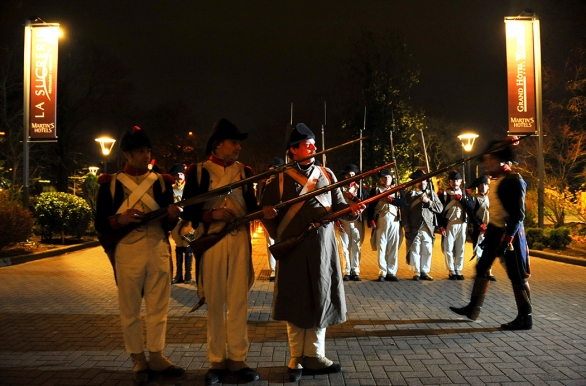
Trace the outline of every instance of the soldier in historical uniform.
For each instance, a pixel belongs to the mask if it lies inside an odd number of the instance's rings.
[[[449,173],[449,186],[447,189],[438,191],[438,196],[443,206],[443,210],[438,219],[442,234],[442,250],[444,254],[446,268],[449,272],[449,280],[465,280],[461,272],[464,267],[464,262],[465,246],[467,235],[467,229],[469,221],[469,212],[474,208],[474,202],[471,196],[461,187],[462,179],[461,175],[456,169]]]
[[[521,175],[512,170],[511,163],[515,161],[510,139],[502,142],[496,140],[489,145],[483,160],[488,173],[492,178],[489,191],[489,221],[485,235],[483,255],[478,261],[476,268],[476,275],[469,304],[462,308],[450,307],[452,311],[473,320],[477,320],[489,287],[488,270],[492,265],[495,259],[499,257],[504,261],[507,273],[512,285],[518,313],[514,320],[500,326],[506,330],[527,330],[532,328],[532,308],[529,284],[527,280],[530,276],[530,269],[528,248],[524,230],[526,184]]]
[[[478,259],[482,256],[486,227],[489,222],[489,201],[488,197],[489,183],[489,178],[486,174],[479,177],[471,184],[470,189],[476,189],[476,192],[473,198],[475,205],[472,214],[472,228],[471,237],[473,245],[474,256]],[[492,274],[491,268],[489,268],[488,277],[490,281],[496,281],[496,278]]]
[[[135,127],[133,131],[125,134],[120,143],[120,148],[127,160],[123,171],[112,175],[106,174],[101,175],[98,180],[100,185],[97,198],[96,230],[102,235],[114,234],[130,224],[141,222],[144,214],[167,206],[169,215],[162,219],[144,224],[131,231],[118,242],[113,253],[115,273],[118,289],[118,297],[125,347],[134,364],[134,382],[141,385],[149,382],[149,371],[171,376],[181,376],[185,370],[176,366],[163,355],[166,333],[167,315],[170,293],[170,251],[168,232],[176,226],[181,209],[173,204],[173,177],[149,171],[149,163],[151,159],[151,142],[142,129]],[[141,306],[143,298],[146,306],[146,347],[149,352],[148,362],[144,352],[143,333],[143,323],[141,317]]]
[[[373,229],[371,236],[371,246],[373,251],[378,251],[379,276],[378,281],[398,281],[396,274],[398,270],[398,253],[401,241],[401,216],[400,209],[408,204],[403,192],[396,192],[369,204],[367,210],[367,216],[368,226]],[[393,178],[390,169],[385,169],[379,172],[380,183],[370,191],[369,197],[375,196],[388,190],[392,189]]]
[[[277,261],[277,272],[273,305],[273,319],[286,321],[291,358],[287,367],[291,381],[298,381],[303,374],[328,374],[342,371],[341,366],[327,358],[325,352],[326,327],[344,322],[346,318],[346,304],[334,224],[330,223],[312,230],[283,258]],[[339,188],[279,211],[277,217],[271,220],[263,220],[265,227],[277,242],[302,235],[308,228],[311,220],[318,219],[333,211],[343,210],[348,206]],[[328,185],[336,181],[334,173],[325,167],[316,166],[312,157],[280,174],[267,185],[261,201],[265,218],[275,204],[292,199],[300,195]],[[293,130],[287,145],[289,159],[300,160],[316,152],[315,135],[305,124],[299,122]],[[364,204],[352,203],[350,207],[353,215],[348,218],[356,218],[364,208]]]
[[[246,361],[249,346],[247,331],[248,303],[248,292],[254,281],[254,275],[252,263],[250,229],[249,225],[243,225],[226,235],[218,242],[203,253],[201,257],[201,273],[198,279],[198,295],[205,298],[208,308],[207,339],[207,356],[211,366],[205,377],[206,384],[210,385],[219,382],[231,371],[244,382],[251,382],[259,379],[258,373],[249,367]],[[223,118],[214,123],[206,148],[209,159],[200,164],[189,166],[183,198],[187,199],[252,176],[252,169],[237,161],[241,148],[241,142],[249,135],[242,132],[231,122]],[[233,190],[230,194],[220,196],[202,203],[186,207],[182,217],[192,222],[195,228],[203,227],[206,234],[217,233],[235,219],[259,210],[256,200],[253,184],[251,183]]]
[[[192,249],[187,241],[181,237],[184,228],[191,228],[191,222],[182,219],[173,230],[171,234],[175,243],[176,271],[172,284],[176,284],[181,283],[190,284],[192,280],[192,268],[193,256]],[[182,164],[174,164],[168,173],[173,176],[176,182],[173,185],[174,201],[177,202],[182,199],[183,191],[185,184],[185,166]],[[185,270],[183,270],[183,264],[185,264]]]
[[[360,272],[361,244],[364,238],[364,227],[362,215],[359,215],[357,219],[351,220],[340,219],[339,222],[338,232],[341,243],[345,264],[344,270],[345,274],[343,278],[344,281],[361,281]],[[341,190],[345,200],[349,204],[357,202],[366,198],[366,190],[360,186],[358,182],[352,182],[341,187]],[[351,164],[345,167],[339,174],[344,178],[350,178],[358,173],[357,165]]]
[[[413,280],[422,280],[433,281],[434,279],[429,274],[431,268],[433,247],[435,236],[434,230],[437,225],[437,221],[436,216],[442,212],[443,206],[437,195],[433,192],[432,188],[428,188],[428,180],[423,180],[415,185],[406,195],[408,204],[402,208],[402,223],[404,227],[407,244],[407,254],[410,266],[414,272]],[[422,169],[418,169],[409,176],[411,180],[422,177],[426,174]]]

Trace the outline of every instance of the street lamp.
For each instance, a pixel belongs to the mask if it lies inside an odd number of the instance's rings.
[[[97,173],[99,169],[99,167],[94,166],[90,166],[88,167],[89,171],[90,174],[97,175]]]
[[[464,158],[464,152],[471,152],[475,141],[478,136],[480,135],[473,133],[464,133],[456,137],[461,141],[462,149],[462,158]],[[466,184],[466,175],[465,170],[467,166],[465,162],[463,169],[463,185],[465,190]],[[468,174],[470,174],[469,171],[468,169]]]
[[[107,173],[107,157],[110,153],[116,140],[109,137],[100,137],[95,139],[95,141],[100,143],[102,153],[104,156],[104,173]]]

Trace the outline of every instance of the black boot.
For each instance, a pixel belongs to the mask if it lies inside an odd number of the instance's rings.
[[[521,285],[513,285],[513,290],[518,311],[516,319],[511,322],[501,325],[501,328],[507,330],[528,330],[532,328],[532,309],[530,297],[530,288],[528,283]]]
[[[471,297],[469,304],[462,308],[450,307],[452,311],[459,315],[465,316],[472,320],[476,320],[480,313],[481,308],[483,304],[485,296],[489,288],[490,282],[487,277],[479,277],[477,276],[474,282]]]

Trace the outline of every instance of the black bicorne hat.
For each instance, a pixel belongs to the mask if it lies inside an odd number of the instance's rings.
[[[451,171],[448,177],[449,180],[461,180],[462,178],[461,174],[455,169]]]
[[[392,174],[390,170],[391,169],[386,168],[378,172],[378,176],[381,177],[391,176],[392,178]]]
[[[270,167],[277,167],[282,166],[285,164],[284,160],[278,157],[274,157],[274,158],[271,164],[267,165]]]
[[[358,168],[357,166],[353,164],[349,164],[342,170],[340,172],[341,175],[344,175],[350,172],[355,172],[353,173],[358,174]]]
[[[212,148],[215,141],[219,141],[220,142],[227,139],[232,139],[241,141],[246,139],[248,137],[248,133],[242,133],[235,124],[224,118],[222,118],[217,121],[214,124],[206,145],[206,155],[210,155],[214,149]]]
[[[409,177],[411,180],[422,177],[426,174],[424,170],[422,169],[417,169],[417,170],[409,175]]]
[[[511,139],[507,139],[503,141],[496,140],[489,143],[484,152],[490,154],[495,157],[505,162],[516,162],[515,154],[512,148],[513,141]]]
[[[310,139],[315,139],[314,133],[303,123],[298,123],[291,133],[289,140],[287,144],[287,149],[298,144],[303,141]]]
[[[132,131],[127,131],[123,136],[120,142],[120,151],[127,152],[135,149],[144,147],[148,148],[152,148],[151,143],[148,137],[142,129],[138,126],[134,126]]]
[[[177,163],[179,164],[174,164],[168,172],[168,174],[173,175],[174,175],[185,172],[185,167],[183,164]]]
[[[475,179],[470,186],[470,190],[471,189],[478,187],[481,184],[489,184],[489,177],[486,175],[482,175]]]

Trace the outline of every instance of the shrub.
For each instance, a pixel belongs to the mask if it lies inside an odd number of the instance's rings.
[[[526,235],[527,241],[529,248],[534,249],[542,249],[548,246],[548,238],[544,230],[539,228],[527,228],[526,231]],[[539,244],[542,248],[538,248],[534,245]]]
[[[572,242],[572,238],[570,236],[570,227],[558,227],[560,228],[547,229],[547,230],[536,228],[530,228],[526,230],[527,241],[529,248],[534,249],[541,250],[547,247],[554,249],[564,249]]]
[[[89,205],[91,209],[95,218],[96,210],[96,202],[99,185],[97,181],[97,177],[93,174],[89,173],[85,179],[82,185],[83,197]]]
[[[37,222],[41,229],[41,234],[42,240],[46,241],[51,240],[54,232],[60,232],[63,243],[65,233],[72,235],[79,239],[84,235],[92,220],[92,210],[85,200],[72,194],[57,192],[50,192],[41,194],[34,208]]]
[[[564,249],[572,242],[572,238],[570,236],[570,228],[566,227],[560,227],[549,230],[548,234],[548,238],[549,244],[552,249]]]
[[[26,241],[31,234],[33,226],[33,220],[31,212],[25,209],[16,201],[10,198],[9,194],[5,191],[0,193],[0,219],[3,219],[0,222],[0,249],[15,243],[23,241]]]

